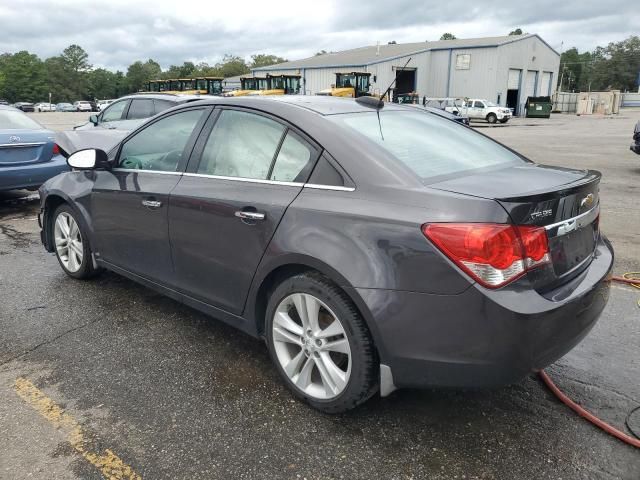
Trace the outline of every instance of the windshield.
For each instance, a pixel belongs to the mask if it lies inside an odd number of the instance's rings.
[[[19,129],[38,130],[43,128],[42,126],[21,112],[17,111],[7,110],[2,109],[0,112],[0,129]]]
[[[486,137],[456,122],[426,112],[384,111],[380,111],[380,126],[376,113],[372,112],[327,116],[331,120],[351,128],[380,146],[424,180],[439,176],[481,168],[518,163],[526,163],[519,156]]]

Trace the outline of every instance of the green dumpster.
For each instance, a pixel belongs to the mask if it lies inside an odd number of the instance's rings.
[[[528,97],[526,103],[525,109],[526,113],[526,117],[531,118],[550,118],[552,108],[552,104],[550,96],[541,96],[539,97]]]

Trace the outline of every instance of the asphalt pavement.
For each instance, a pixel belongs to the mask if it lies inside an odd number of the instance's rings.
[[[372,479],[640,479],[640,453],[591,426],[557,401],[535,375],[507,388],[491,390],[402,390],[385,399],[375,398],[356,410],[337,416],[322,415],[292,398],[271,365],[264,345],[240,332],[115,274],[106,273],[91,281],[78,281],[65,276],[53,255],[45,252],[39,244],[36,195],[20,192],[0,195],[0,479],[52,478],[69,479],[118,478],[173,479]],[[640,403],[640,310],[636,305],[640,291],[613,284],[609,304],[595,328],[579,346],[547,370],[557,384],[582,405],[623,430],[626,413]],[[628,195],[640,172],[640,163],[615,152],[618,137],[628,149],[629,133],[607,133],[605,122],[626,122],[631,120],[587,120],[606,136],[610,148],[595,161],[591,155],[600,148],[581,131],[582,119],[551,119],[566,126],[514,124],[507,128],[483,129],[530,155],[561,163],[575,153],[576,163],[599,164],[612,184],[603,184],[603,229],[615,240],[618,258],[617,271],[640,268],[637,251],[639,230],[631,228],[640,216],[637,205],[618,206],[612,197]],[[583,147],[566,147],[563,142],[574,136],[574,128]]]

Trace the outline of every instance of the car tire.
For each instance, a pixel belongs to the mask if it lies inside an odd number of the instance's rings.
[[[499,120],[500,123],[503,124],[507,123],[508,119],[503,119]]]
[[[366,401],[377,391],[379,384],[379,363],[371,335],[360,313],[344,292],[324,276],[313,273],[304,273],[286,279],[271,292],[266,310],[265,335],[270,356],[284,382],[296,397],[306,402],[316,409],[329,414],[335,414],[347,411]],[[297,311],[301,309],[311,313],[305,321]]]
[[[78,214],[67,204],[62,204],[56,209],[52,218],[51,231],[51,237],[57,259],[64,272],[71,277],[78,279],[87,279],[93,277],[102,270],[93,266],[92,254],[87,237],[86,233],[78,219]]]
[[[491,124],[495,124],[497,120],[497,116],[495,114],[491,113],[489,113],[486,118],[487,122]]]

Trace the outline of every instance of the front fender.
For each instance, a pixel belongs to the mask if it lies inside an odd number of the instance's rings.
[[[89,244],[93,245],[93,225],[91,211],[90,196],[94,183],[95,171],[71,171],[54,177],[43,184],[40,189],[42,241],[47,251],[52,252],[53,246],[50,237],[52,217],[55,208],[62,203],[66,203],[77,213],[76,217]]]

